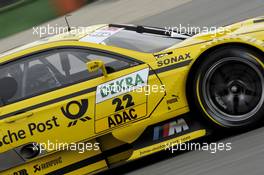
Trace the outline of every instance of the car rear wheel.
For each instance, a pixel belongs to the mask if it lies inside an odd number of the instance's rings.
[[[263,61],[261,60],[262,56],[248,49],[232,46],[234,47],[227,47],[219,49],[213,52],[198,65],[195,70],[194,77],[191,81],[191,96],[189,96],[189,102],[192,109],[190,110],[198,111],[204,119],[209,122],[221,127],[232,128],[241,128],[251,126],[261,120],[264,116],[264,72]]]

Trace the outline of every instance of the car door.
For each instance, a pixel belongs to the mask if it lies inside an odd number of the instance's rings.
[[[96,94],[95,121],[95,131],[96,133],[113,131],[115,129],[126,126],[141,120],[147,119],[151,113],[158,104],[160,100],[164,97],[165,91],[156,75],[152,71],[150,67],[146,64],[142,64],[137,66],[126,69],[111,75],[101,84],[97,86]]]
[[[156,75],[149,66],[149,65],[142,62],[126,56],[114,55],[108,53],[97,51],[93,52],[89,52],[89,56],[85,53],[80,52],[79,57],[83,59],[85,58],[87,62],[98,60],[102,61],[108,72],[107,76],[102,76],[96,79],[96,90],[94,104],[94,134],[100,135],[108,133],[117,128],[123,127],[135,122],[148,118],[165,94],[165,89]]]

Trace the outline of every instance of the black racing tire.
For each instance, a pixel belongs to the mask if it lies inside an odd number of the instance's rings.
[[[264,118],[264,69],[263,56],[260,54],[250,49],[237,46],[229,46],[220,48],[207,55],[207,57],[202,59],[195,67],[189,77],[187,87],[188,100],[191,111],[195,114],[199,113],[203,121],[205,121],[214,127],[238,130],[248,128],[254,126]]]

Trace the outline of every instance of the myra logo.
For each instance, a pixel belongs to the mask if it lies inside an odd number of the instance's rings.
[[[173,121],[169,123],[163,124],[165,125],[155,127],[154,130],[153,139],[154,141],[163,138],[177,134],[190,129],[189,128],[189,127],[184,119],[178,119],[177,121]]]

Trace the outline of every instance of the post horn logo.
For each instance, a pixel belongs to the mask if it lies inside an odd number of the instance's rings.
[[[69,127],[75,126],[78,122],[79,120],[83,122],[85,122],[89,120],[91,120],[91,118],[87,116],[85,116],[86,111],[87,113],[88,105],[88,100],[86,99],[82,99],[81,102],[77,101],[73,101],[69,102],[66,106],[66,108],[62,107],[61,106],[61,110],[63,114],[63,115],[69,119],[74,120],[68,124],[68,128]],[[78,106],[79,110],[78,109],[78,113],[73,113],[70,110],[72,106]]]

